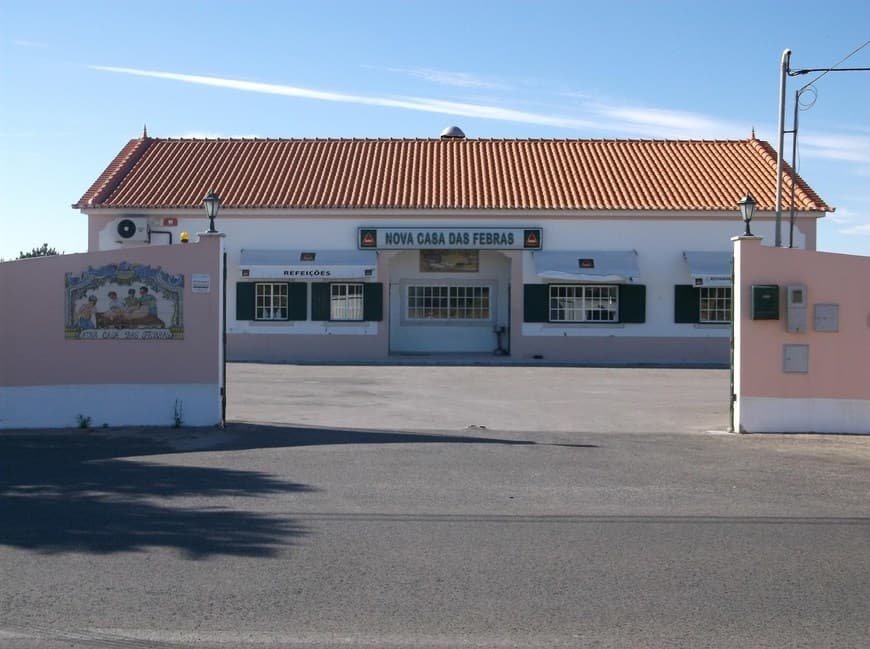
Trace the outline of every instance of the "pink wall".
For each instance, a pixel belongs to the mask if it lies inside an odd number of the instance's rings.
[[[0,322],[0,387],[81,384],[118,384],[217,383],[220,375],[219,356],[220,333],[221,241],[220,237],[204,237],[200,242],[191,244],[132,247],[126,249],[20,260],[0,264],[0,299],[4,312]],[[161,268],[168,273],[184,275],[183,312],[184,339],[180,340],[89,340],[65,339],[64,331],[65,275],[120,262],[139,263]],[[192,293],[191,273],[210,275],[210,293]]]
[[[767,397],[797,399],[809,398],[870,400],[870,257],[866,257],[762,246],[759,238],[735,240],[740,321],[737,330],[736,367],[739,397]],[[755,284],[776,284],[780,286],[780,320],[750,320],[751,286]],[[786,302],[785,287],[791,284],[804,284],[807,288],[807,333],[791,333],[786,330]],[[805,373],[783,373],[783,348],[785,344],[809,345],[809,371]],[[813,331],[813,313],[815,304],[839,304],[839,332]]]

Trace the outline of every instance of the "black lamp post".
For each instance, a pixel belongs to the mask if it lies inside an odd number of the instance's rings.
[[[753,217],[756,206],[756,201],[748,192],[738,203],[740,211],[741,217],[745,224],[745,231],[743,236],[753,236],[750,230],[750,223]]]
[[[226,358],[227,336],[226,318],[227,266],[226,251],[223,250],[221,268],[222,272],[221,319],[221,363],[222,367],[220,380],[221,384],[220,390],[221,400],[221,416],[220,427],[224,428],[226,421]],[[206,234],[218,234],[214,224],[214,220],[218,214],[221,204],[221,200],[214,190],[210,190],[203,200],[204,207],[209,221],[209,228]]]
[[[221,205],[221,199],[212,189],[203,200],[203,202],[207,216],[209,219],[209,228],[207,233],[217,233],[217,230],[215,229],[214,220],[217,216]]]

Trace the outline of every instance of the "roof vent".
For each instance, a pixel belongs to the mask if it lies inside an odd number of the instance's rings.
[[[455,126],[451,126],[446,128],[442,131],[440,135],[441,139],[465,139],[465,134],[459,127]]]

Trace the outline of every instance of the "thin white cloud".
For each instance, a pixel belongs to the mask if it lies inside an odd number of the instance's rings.
[[[89,66],[96,70],[139,76],[245,91],[335,102],[387,107],[427,112],[542,125],[573,129],[601,128],[594,121],[520,111],[493,106],[413,97],[382,97],[355,95],[283,85],[206,76],[143,70],[110,66]]]
[[[601,102],[601,98],[591,93],[579,91],[562,91],[557,93],[558,95],[572,99],[577,99],[582,100],[585,102]]]
[[[798,143],[802,156],[816,158],[870,164],[870,137],[858,135],[805,134],[807,135],[799,135]]]
[[[653,134],[660,137],[673,137],[716,138],[749,137],[749,129],[692,112],[653,108],[608,105],[599,103],[594,103],[587,106],[592,111],[622,125],[623,130]]]
[[[14,40],[13,44],[20,47],[35,48],[47,48],[50,46],[46,43],[24,40]]]
[[[865,225],[860,225],[848,228],[837,231],[841,234],[849,235],[866,236],[870,236],[870,224],[863,224]]]
[[[89,66],[95,70],[244,91],[324,101],[394,108],[491,120],[539,125],[578,131],[598,131],[612,134],[630,134],[637,137],[684,138],[707,138],[748,137],[748,129],[687,112],[612,106],[597,104],[579,116],[518,110],[489,104],[451,101],[420,97],[384,96],[365,96],[286,85],[247,81],[200,75],[194,75],[109,66]]]
[[[840,225],[845,225],[853,222],[857,214],[847,208],[841,208],[834,212],[828,214],[827,219],[833,223]]]
[[[601,129],[600,125],[593,121],[564,116],[543,114],[485,105],[413,97],[408,99],[412,104],[414,109],[431,112],[495,120],[534,124],[575,130],[594,129]]]
[[[440,85],[479,89],[508,90],[510,86],[496,82],[484,80],[477,76],[469,73],[439,70],[431,68],[404,68],[363,65],[364,68],[402,74]]]

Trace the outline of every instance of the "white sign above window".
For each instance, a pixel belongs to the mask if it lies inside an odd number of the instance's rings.
[[[358,244],[360,249],[401,250],[431,249],[502,250],[540,250],[542,246],[542,228],[475,228],[467,227],[445,228],[358,228]]]

